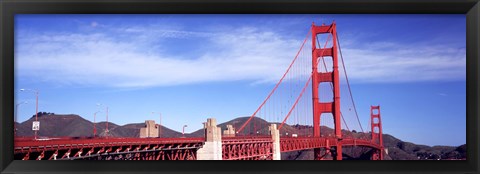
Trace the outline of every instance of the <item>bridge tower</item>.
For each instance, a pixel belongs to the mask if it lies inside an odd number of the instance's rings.
[[[371,106],[371,125],[372,143],[377,144],[380,146],[380,149],[376,150],[373,154],[372,159],[375,160],[383,160],[383,156],[384,151],[383,140],[382,128],[380,112],[380,106]]]
[[[320,137],[320,125],[321,115],[324,113],[332,113],[334,122],[335,135],[338,141],[337,145],[333,154],[337,154],[334,157],[335,160],[342,160],[342,148],[341,144],[342,136],[341,132],[340,93],[338,64],[336,28],[335,21],[330,25],[326,25],[316,26],[313,22],[311,27],[312,37],[312,89],[313,111],[313,125],[314,137]],[[333,102],[320,102],[319,97],[319,92],[331,92],[329,91],[319,91],[320,83],[332,83],[333,87]],[[331,57],[333,62],[333,70],[330,72],[318,72],[318,67],[319,59],[324,57]],[[317,38],[318,34],[324,34],[331,35],[327,38],[332,38],[332,47],[328,48],[322,48],[322,45],[316,46]],[[321,158],[321,154],[320,147],[314,150],[314,158],[317,160]]]

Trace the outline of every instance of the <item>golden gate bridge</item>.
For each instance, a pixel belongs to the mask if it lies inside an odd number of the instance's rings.
[[[365,132],[359,118],[351,90],[341,50],[335,22],[329,25],[317,25],[313,23],[300,48],[281,78],[257,109],[243,124],[230,126],[228,131],[224,131],[223,135],[214,118],[208,119],[204,126],[205,137],[183,138],[129,138],[107,137],[81,138],[54,138],[45,140],[22,138],[16,138],[14,144],[14,158],[20,160],[74,160],[78,159],[89,160],[239,160],[280,160],[281,152],[285,152],[314,149],[314,160],[322,160],[329,156],[334,160],[343,160],[343,147],[362,147],[371,148],[371,160],[383,160],[385,152],[383,144],[380,106],[370,106],[370,133]],[[361,134],[354,134],[347,123],[353,122],[360,128]],[[348,91],[346,97],[341,95],[340,91]],[[323,127],[333,127],[333,133],[329,131]],[[267,122],[258,122],[255,118],[261,118]],[[341,106],[348,106],[347,109],[341,110]],[[311,42],[311,50],[307,45]]]

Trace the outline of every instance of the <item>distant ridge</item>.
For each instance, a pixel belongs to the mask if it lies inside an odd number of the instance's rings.
[[[40,129],[38,132],[39,137],[93,137],[93,123],[85,119],[78,115],[72,114],[67,114],[65,115],[44,115],[37,118],[40,122]],[[140,128],[144,127],[145,123],[136,123],[128,124],[121,126],[111,122],[108,123],[109,134],[110,132],[109,136],[116,137],[139,137]],[[17,136],[33,136],[32,123],[35,119],[35,117],[33,117],[28,120],[17,124]],[[181,133],[168,128],[162,125],[162,137],[180,137]],[[97,136],[105,136],[106,124],[107,122],[97,122],[96,124]]]

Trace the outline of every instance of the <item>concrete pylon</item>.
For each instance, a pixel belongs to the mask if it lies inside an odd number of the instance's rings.
[[[280,145],[280,133],[278,129],[276,124],[271,124],[271,126],[269,126],[269,128],[272,138],[273,142],[273,146],[272,159],[275,160],[281,160]]]
[[[157,137],[159,137],[159,129],[156,125],[154,120],[146,120],[145,123],[146,127],[142,128],[140,128],[140,138]]]
[[[233,125],[226,125],[227,128],[228,129],[223,131],[223,136],[226,137],[235,137],[235,128],[234,130]]]
[[[204,126],[205,134],[205,143],[202,148],[198,149],[197,152],[197,160],[222,160],[222,141],[221,128],[217,127],[216,120],[215,118],[208,118],[207,121]]]

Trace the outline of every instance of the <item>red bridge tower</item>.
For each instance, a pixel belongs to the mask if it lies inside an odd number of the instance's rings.
[[[380,106],[371,106],[371,125],[372,143],[377,144],[380,146],[380,149],[376,150],[373,154],[372,156],[372,160],[383,160],[383,152],[384,152],[382,128],[380,112]]]
[[[342,148],[341,144],[342,136],[341,132],[340,93],[338,64],[336,28],[335,21],[330,25],[317,26],[313,23],[311,28],[312,36],[312,88],[313,110],[313,125],[314,137],[320,137],[320,125],[321,115],[324,113],[332,113],[334,122],[335,135],[338,141],[334,154],[335,154],[334,160],[342,160]],[[333,102],[319,102],[319,87],[320,83],[333,83]],[[330,72],[318,72],[318,68],[319,58],[323,59],[323,57],[331,57],[333,62],[333,70]],[[323,48],[320,44],[317,49],[316,43],[318,34],[329,34],[328,38],[332,37],[332,47],[328,48]],[[320,148],[316,148],[314,151],[314,157],[316,160],[321,159]]]

